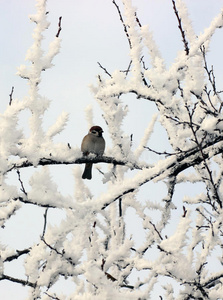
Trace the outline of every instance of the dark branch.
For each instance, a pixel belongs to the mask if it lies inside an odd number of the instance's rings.
[[[132,60],[131,60],[126,70],[121,70],[120,72],[127,74],[125,75],[127,76],[130,71],[131,66],[132,64]]]
[[[101,209],[103,210],[107,207],[112,203],[113,203],[117,200],[123,196],[127,194],[135,191],[135,189],[133,188],[131,188],[125,191],[121,194],[116,197],[109,202],[104,204],[102,208]]]
[[[160,152],[150,148],[151,147],[145,146],[144,147],[144,148],[160,156],[161,155],[169,156],[176,155],[180,154],[182,152],[180,152],[176,153],[178,152],[173,153],[167,152],[166,151]]]
[[[178,11],[176,7],[175,0],[172,0],[174,12],[177,18],[178,22],[178,27],[181,33],[182,39],[183,41],[186,54],[187,55],[189,55],[189,50],[188,43],[186,39],[185,33],[182,26],[181,19],[179,16],[179,15]]]
[[[43,293],[45,294],[50,298],[54,300],[60,300],[58,297],[50,295],[49,293],[45,292]]]
[[[48,209],[50,208],[46,208],[44,215],[44,223],[42,237],[41,238],[43,239],[45,235],[47,223],[47,217]]]
[[[140,166],[134,163],[129,162],[122,160],[124,161],[118,160],[120,161],[113,159],[115,158],[105,156],[97,157],[91,157],[83,156],[83,157],[68,161],[58,160],[51,158],[41,158],[38,163],[37,165],[39,166],[52,165],[62,165],[83,164],[88,163],[90,162],[95,164],[98,163],[107,163],[117,165],[123,165],[123,166],[127,165],[132,169],[141,169],[147,167],[145,166]],[[10,167],[6,173],[11,171],[14,169],[18,169],[23,168],[30,167],[34,166],[32,162],[31,162],[27,160],[21,163],[15,164],[14,164]]]
[[[25,190],[23,182],[21,179],[20,171],[17,169],[18,179],[21,185],[21,190],[27,197],[27,192]]]
[[[223,278],[223,274],[222,274],[215,276],[207,280],[203,285],[205,287],[210,288],[216,285],[217,284],[221,283],[222,282],[218,280],[222,278]]]
[[[208,179],[211,184],[211,185],[213,188],[213,192],[215,200],[217,201],[221,209],[222,207],[222,202],[219,195],[218,191],[214,182],[213,175],[212,177],[212,172],[209,167],[206,161],[206,158],[207,160],[208,156],[206,156],[203,150],[203,147],[202,142],[199,142],[196,132],[196,131],[194,128],[192,120],[193,116],[193,114],[195,110],[193,110],[193,113],[191,113],[188,106],[186,106],[186,110],[187,109],[190,122],[190,127],[194,137],[196,143],[201,154],[202,160],[207,171],[209,177]]]
[[[22,250],[16,250],[17,253],[8,257],[3,261],[5,262],[9,262],[13,260],[17,259],[21,256],[25,254],[28,254],[30,251],[30,249],[26,249]]]
[[[160,176],[171,177],[175,177],[181,172],[188,168],[193,166],[198,165],[203,161],[210,158],[223,152],[223,137],[220,136],[208,142],[202,146],[202,152],[199,145],[184,152],[177,154],[170,157],[163,161],[164,168],[161,167],[159,171],[154,171],[154,173],[151,171],[150,175],[135,188],[130,188],[122,192],[113,199],[107,203],[103,204],[102,210],[121,197],[131,192],[134,192],[135,189],[154,179],[158,179]],[[127,166],[131,169],[137,169],[141,170],[146,168],[152,170],[152,166],[142,165],[140,166],[128,161],[118,161],[111,157],[101,156],[103,157],[92,157],[94,158],[85,157],[77,158],[76,160],[66,161],[61,161],[50,158],[41,158],[37,165],[41,166],[50,165],[62,165],[79,164],[91,162],[96,164],[97,163],[111,163],[117,165]],[[8,170],[8,172],[14,169],[16,169],[34,166],[32,163],[27,160],[19,164],[13,164]],[[30,200],[18,197],[13,200],[19,200],[24,203],[35,204],[42,207],[50,208],[54,208],[57,206],[46,204],[42,204],[34,203]],[[217,201],[221,207],[221,203],[218,198]]]
[[[43,236],[41,239],[45,245],[51,249],[53,251],[57,253],[55,254],[61,255],[59,256],[64,257],[64,252],[62,252],[62,253],[52,246],[46,242],[45,238]]]
[[[123,213],[122,212],[122,198],[120,198],[119,201],[119,217],[122,217]]]
[[[163,178],[165,175],[165,178],[171,177],[173,178],[177,176],[181,172],[189,168],[199,164],[203,161],[223,152],[223,144],[221,142],[219,147],[212,147],[215,143],[210,142],[209,146],[203,146],[202,155],[198,147],[193,148],[184,153],[180,155],[176,155],[176,157],[173,161],[172,157],[166,159],[170,159],[170,163],[166,163],[164,159],[163,163],[164,167],[161,167],[159,171],[155,170],[156,171],[152,172],[152,167],[150,174],[146,179],[141,181],[135,188],[130,188],[122,192],[109,202],[105,203],[101,209],[103,210],[107,207],[112,203],[116,201],[121,197],[129,193],[133,192],[141,186],[154,179],[159,180],[159,178]],[[220,203],[219,204],[221,207]]]
[[[14,90],[14,87],[12,85],[11,93],[9,95],[10,98],[9,105],[11,105],[13,99],[12,98]]]
[[[158,235],[161,241],[162,239],[163,241],[163,239],[160,233],[157,229],[155,225],[156,224],[153,224],[150,220],[149,222],[153,227],[155,231]]]
[[[55,205],[52,205],[48,204],[38,203],[38,202],[27,199],[27,198],[25,199],[21,197],[17,197],[12,199],[15,201],[19,201],[18,200],[21,202],[26,204],[30,204],[45,208],[59,208]]]
[[[213,66],[212,66],[211,70],[209,70],[206,58],[206,52],[205,47],[204,45],[200,47],[201,52],[202,52],[204,64],[204,68],[207,74],[208,78],[209,81],[212,87],[213,93],[215,95],[216,95],[221,103],[220,107],[218,112],[220,112],[222,107],[222,103],[219,94],[220,92],[217,91],[215,78]],[[207,90],[207,86],[205,86],[204,90],[207,95],[207,97],[211,106],[214,110],[214,112],[217,112],[217,110],[213,104],[210,97],[210,91]]]
[[[59,17],[58,27],[58,31],[56,35],[57,39],[58,38],[62,29],[61,24],[62,16]]]
[[[61,253],[59,250],[52,246],[49,243],[48,244],[43,236],[41,239],[46,246],[57,254],[66,261],[73,266],[77,265],[73,262],[73,261],[71,257],[66,257],[66,252],[65,254],[64,248]]]
[[[119,16],[120,19],[123,26],[124,31],[128,40],[129,46],[131,50],[132,47],[130,37],[128,33],[127,27],[124,22],[119,6],[116,4],[115,0],[112,1],[116,8],[118,12]]]
[[[2,280],[6,280],[16,283],[18,283],[24,286],[27,286],[35,288],[36,287],[36,283],[34,283],[24,280],[16,278],[6,275],[2,274],[0,278],[0,282]]]
[[[108,76],[112,78],[111,74],[108,72],[106,68],[102,66],[99,62],[97,62],[99,66]]]

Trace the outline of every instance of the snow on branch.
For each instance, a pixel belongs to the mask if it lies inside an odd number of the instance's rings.
[[[178,25],[179,23],[178,27],[181,33],[183,42],[184,43],[184,47],[185,49],[186,55],[189,55],[189,48],[188,43],[186,39],[185,33],[182,26],[181,17],[180,19],[178,11],[176,5],[176,4],[174,0],[172,0],[173,6],[174,11],[178,21]]]
[[[62,112],[62,113],[58,118],[55,124],[52,125],[48,130],[46,134],[50,139],[61,132],[65,128],[66,124],[68,121],[69,116],[68,113],[64,112]]]

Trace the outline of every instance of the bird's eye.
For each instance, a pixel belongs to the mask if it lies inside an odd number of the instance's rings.
[[[94,134],[98,133],[94,130],[92,130],[92,133]]]

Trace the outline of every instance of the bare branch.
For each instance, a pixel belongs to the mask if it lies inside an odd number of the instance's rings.
[[[16,250],[17,253],[13,255],[7,257],[4,261],[5,262],[9,262],[19,258],[21,256],[25,254],[28,254],[30,251],[30,249],[26,249],[22,250]]]
[[[132,60],[131,60],[126,70],[121,70],[120,72],[127,74],[125,75],[127,76],[130,71],[131,66],[132,64]]]
[[[119,7],[115,1],[115,0],[112,1],[112,2],[115,6],[118,12],[119,16],[120,19],[123,26],[124,31],[126,35],[129,45],[129,46],[131,50],[132,46],[129,34],[128,33],[127,27],[125,23],[124,22],[121,12]]]
[[[187,213],[187,208],[186,210],[185,206],[183,206],[183,213],[182,217],[185,218]]]
[[[17,197],[13,198],[14,201],[18,201],[19,200],[21,202],[26,204],[30,204],[45,208],[59,208],[55,205],[46,204],[38,203],[38,202],[27,199],[27,198],[25,199],[21,197]],[[72,209],[71,207],[70,209]]]
[[[21,181],[20,171],[18,169],[16,170],[18,175],[18,179],[21,185],[21,190],[27,197],[27,192],[25,190],[23,183],[22,179]]]
[[[179,15],[178,11],[176,7],[175,0],[172,0],[174,12],[177,18],[178,22],[178,27],[181,33],[182,39],[183,41],[186,54],[187,55],[189,55],[189,50],[188,43],[186,39],[185,33],[182,26],[181,19],[179,16]]]
[[[0,282],[2,280],[6,280],[16,283],[18,283],[24,286],[28,286],[34,288],[36,287],[36,283],[34,283],[24,280],[16,278],[6,275],[2,274],[0,278]]]
[[[203,146],[199,141],[197,137],[196,131],[194,128],[192,120],[194,111],[191,113],[188,106],[186,106],[186,107],[190,121],[190,127],[194,137],[196,143],[201,154],[202,158],[202,160],[207,171],[209,178],[209,182],[210,182],[213,189],[213,191],[214,197],[218,204],[219,204],[220,208],[222,208],[222,202],[218,193],[218,191],[214,182],[213,175],[212,177],[212,172],[209,167],[206,161],[207,158],[205,154],[204,155]]]
[[[112,78],[111,74],[107,71],[107,69],[102,66],[99,62],[97,62],[100,68],[104,70],[104,71],[108,76]]]
[[[182,151],[173,153],[167,152],[165,151],[161,152],[154,150],[147,146],[144,146],[144,148],[160,156],[161,155],[170,156],[175,155],[177,155],[183,152],[180,152]]]
[[[41,239],[43,239],[45,235],[47,223],[47,217],[48,209],[50,208],[46,208],[44,215],[44,222],[43,231]]]
[[[149,222],[153,227],[155,231],[158,235],[161,241],[162,239],[163,241],[163,239],[160,233],[157,229],[155,225],[156,224],[153,224],[150,220]]]
[[[57,254],[62,258],[72,265],[73,266],[77,265],[73,262],[71,257],[66,257],[66,252],[65,254],[64,248],[61,253],[59,250],[52,246],[48,243],[46,241],[44,237],[41,238],[41,239],[46,246]]]
[[[221,104],[219,108],[218,112],[220,112],[223,104],[219,95],[220,92],[217,91],[215,78],[213,66],[212,66],[211,70],[209,70],[206,58],[206,54],[205,47],[204,45],[200,47],[201,52],[202,52],[204,64],[204,68],[207,74],[208,78],[209,81],[212,87],[213,93],[213,94],[217,96]],[[209,102],[211,106],[214,110],[216,113],[217,111],[217,110],[213,104],[210,98],[210,93],[207,89],[207,86],[205,86],[204,90],[208,98]]]
[[[12,98],[14,90],[14,88],[12,85],[11,93],[9,95],[10,99],[9,104],[11,106],[13,98],[12,100]]]
[[[58,31],[56,35],[57,39],[58,38],[62,29],[61,25],[62,17],[61,15],[59,18],[58,27]]]
[[[48,292],[44,292],[44,294],[45,294],[50,298],[54,300],[59,300],[61,299],[55,296],[50,295]]]

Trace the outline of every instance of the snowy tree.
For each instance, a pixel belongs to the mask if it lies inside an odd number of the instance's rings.
[[[61,17],[56,35],[46,54],[42,47],[44,32],[49,26],[46,0],[37,0],[37,12],[29,18],[36,24],[33,34],[34,41],[26,56],[30,64],[19,66],[18,75],[28,81],[29,89],[28,96],[21,100],[14,99],[12,90],[8,107],[1,116],[0,194],[2,231],[7,228],[7,223],[23,206],[30,205],[43,210],[43,221],[38,241],[23,249],[12,249],[6,245],[1,245],[0,260],[0,281],[5,280],[25,286],[29,291],[28,299],[152,299],[155,291],[159,299],[222,299],[223,287],[222,249],[223,245],[222,224],[223,220],[222,205],[223,198],[222,165],[223,138],[221,132],[223,125],[221,92],[217,86],[213,67],[208,65],[207,56],[211,39],[217,29],[223,26],[222,11],[199,36],[194,33],[185,4],[180,0],[171,0],[182,40],[182,49],[170,67],[166,66],[148,25],[143,25],[138,17],[136,8],[132,6],[131,0],[112,1],[117,12],[129,45],[129,64],[126,70],[110,70],[98,63],[102,74],[98,75],[97,85],[92,85],[91,90],[101,110],[110,137],[103,157],[83,157],[80,148],[75,148],[66,142],[56,143],[54,137],[63,131],[68,121],[68,114],[63,112],[52,126],[45,130],[43,123],[46,111],[50,108],[50,101],[39,92],[43,72],[52,67],[52,62],[60,49]],[[144,100],[155,114],[147,120],[147,126],[141,134],[139,144],[134,135],[128,133],[123,125],[129,114],[128,98],[133,96],[135,102]],[[51,169],[54,165],[54,172],[60,172],[61,165],[73,165],[74,195],[66,196],[62,193],[54,180]],[[90,189],[87,182],[81,179],[82,163],[93,162],[99,172],[96,192]],[[14,277],[7,274],[5,265],[16,261],[24,256],[24,278]],[[168,139],[168,151],[160,144],[160,149],[153,148],[152,137],[160,135],[162,129]],[[54,226],[48,222],[49,213],[57,208],[65,217]],[[29,122],[22,127],[19,123],[23,110],[29,113]],[[22,171],[32,169],[28,186],[24,182]],[[92,123],[92,110],[87,108],[87,119],[90,127]],[[70,291],[65,291],[60,283],[70,281]],[[10,184],[8,178],[17,175],[17,184]],[[155,185],[160,193],[155,200],[152,195]],[[184,191],[195,189],[190,195]],[[103,169],[98,167],[97,163],[103,164]],[[137,122],[141,121],[137,115]]]

